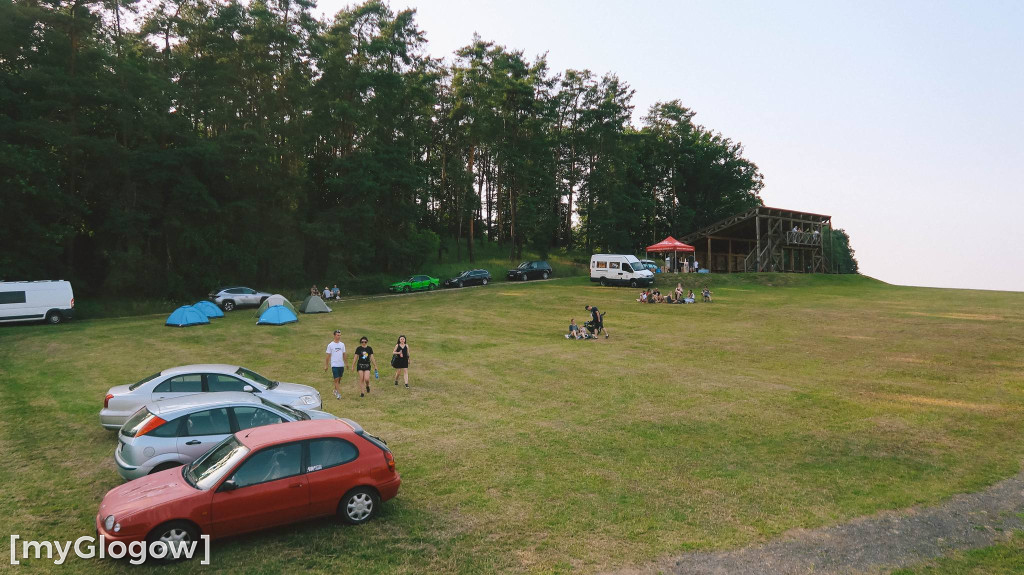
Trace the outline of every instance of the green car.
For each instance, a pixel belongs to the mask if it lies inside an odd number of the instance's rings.
[[[433,290],[439,287],[439,279],[424,275],[417,275],[409,278],[409,279],[391,284],[388,288],[390,292],[407,292],[423,290]]]

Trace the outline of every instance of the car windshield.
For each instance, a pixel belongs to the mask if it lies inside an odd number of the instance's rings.
[[[288,415],[295,421],[309,420],[310,416],[305,412],[267,400],[260,396],[259,398],[263,404],[271,408]]]
[[[524,269],[529,267],[530,262],[524,262],[520,264],[519,265],[517,269]]]
[[[183,471],[183,476],[190,485],[201,490],[208,490],[214,486],[250,451],[232,435],[227,438],[193,463],[186,466]]]
[[[416,281],[415,276],[411,277],[404,281],[407,283],[411,283],[415,281]]]
[[[257,373],[242,367],[241,367],[234,373],[262,385],[272,390],[278,386],[279,382],[271,380]]]
[[[463,271],[459,273],[457,277],[461,278],[469,276],[472,273],[469,271]]]
[[[141,380],[129,386],[129,390],[135,390],[140,386],[156,378],[162,374],[156,373]]]

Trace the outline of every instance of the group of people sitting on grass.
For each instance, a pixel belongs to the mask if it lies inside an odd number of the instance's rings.
[[[604,328],[603,320],[606,312],[600,312],[596,306],[586,305],[585,308],[591,315],[591,320],[584,323],[582,330],[576,322],[574,317],[570,319],[569,332],[565,335],[565,339],[586,340],[597,339],[599,334],[603,332],[606,339],[610,337],[610,333]]]
[[[310,295],[320,297],[325,300],[336,299],[340,299],[340,291],[336,283],[332,289],[325,284],[322,291],[314,284],[311,288]]]
[[[636,301],[640,303],[658,303],[683,304],[696,303],[694,292],[690,290],[684,296],[684,290],[680,282],[675,289],[673,293],[662,295],[658,289],[649,289],[641,292]],[[702,297],[704,302],[711,302],[712,300],[710,291],[706,286],[702,288]]]

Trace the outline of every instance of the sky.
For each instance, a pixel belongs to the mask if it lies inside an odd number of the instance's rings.
[[[531,57],[546,54],[551,70],[588,69],[597,74],[614,73],[634,89],[635,125],[654,102],[677,99],[698,114],[694,121],[744,144],[746,157],[758,165],[766,181],[761,196],[767,206],[832,215],[833,226],[848,231],[862,273],[893,284],[1024,291],[1024,94],[1024,2],[868,1],[849,2],[729,1],[618,2],[603,0],[584,1],[390,0],[391,9],[414,8],[431,56],[448,57],[475,34]],[[331,15],[351,2],[319,0],[320,9]]]

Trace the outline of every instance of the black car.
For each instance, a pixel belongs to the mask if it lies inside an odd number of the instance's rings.
[[[548,279],[553,273],[551,266],[545,261],[528,261],[520,264],[516,269],[508,270],[507,277],[511,280],[520,280],[525,281],[529,279]]]
[[[471,285],[487,285],[491,280],[491,275],[487,270],[481,269],[463,271],[457,276],[444,282],[445,287],[454,287],[458,288]]]

